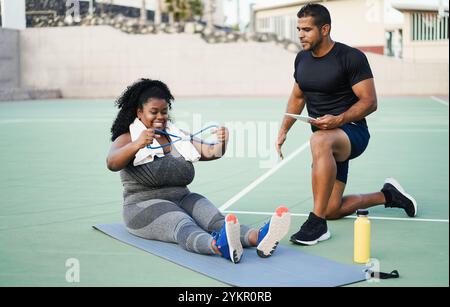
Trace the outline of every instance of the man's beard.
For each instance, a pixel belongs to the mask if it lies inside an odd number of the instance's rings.
[[[323,37],[321,36],[320,36],[318,41],[316,43],[312,44],[310,50],[313,52],[317,51],[320,47],[323,41]]]

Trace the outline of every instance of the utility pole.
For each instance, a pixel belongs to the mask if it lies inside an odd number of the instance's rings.
[[[153,0],[155,1],[154,10],[154,24],[156,25],[160,25],[161,23],[161,0]]]
[[[141,0],[141,4],[140,17],[140,24],[145,25],[147,21],[147,15],[146,4],[146,0]]]
[[[236,21],[239,28],[240,30],[240,23],[241,23],[240,19],[241,21],[240,16],[240,5],[239,0],[236,0],[236,9],[237,7],[236,16],[236,20],[238,21]]]
[[[212,29],[214,28],[213,14],[214,14],[216,7],[216,0],[207,0],[208,2],[208,6],[206,11],[207,21],[207,28]]]
[[[89,16],[91,16],[91,18],[94,14],[94,0],[89,0]]]

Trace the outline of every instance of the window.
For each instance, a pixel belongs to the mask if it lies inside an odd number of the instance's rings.
[[[298,41],[297,24],[297,19],[298,18],[286,15],[276,16],[261,18],[257,19],[257,32],[261,32],[272,33],[276,34],[280,38],[287,39],[291,40],[295,42]]]
[[[435,13],[418,13],[412,13],[412,41],[434,41],[445,40],[449,39],[449,32],[448,15],[440,17]]]

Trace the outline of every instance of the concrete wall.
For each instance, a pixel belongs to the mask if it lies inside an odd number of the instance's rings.
[[[272,43],[254,43],[206,44],[200,37],[187,34],[129,35],[107,26],[95,27],[33,28],[21,31],[21,65],[22,86],[41,88],[61,88],[64,97],[94,98],[99,97],[116,97],[131,83],[141,77],[160,79],[167,83],[176,96],[288,96],[293,86],[293,63],[295,55]],[[367,53],[375,75],[378,95],[448,95],[448,63],[414,63]]]
[[[148,77],[165,81],[173,91],[175,95],[192,96],[212,95],[239,96],[245,95],[258,96],[288,93],[292,87],[293,62],[296,55],[272,43],[263,44],[257,43],[207,44],[198,36],[186,34],[128,35],[107,26],[91,27],[31,28],[21,32],[22,78],[24,86],[61,88],[64,97],[113,97],[118,95],[131,83],[141,77]]]
[[[0,28],[0,90],[3,89],[15,88],[19,87],[20,81],[19,77],[20,75],[20,58],[19,31],[15,30],[6,29]]]
[[[419,62],[436,62],[449,63],[449,40],[445,41],[427,42],[428,41],[420,42],[415,42],[405,43],[403,49],[403,57],[407,60],[413,60]]]
[[[28,100],[33,99],[46,99],[61,98],[61,92],[57,89],[43,86],[37,89],[29,86],[23,87],[21,85],[21,74],[23,73],[21,69],[21,60],[20,31],[0,28],[0,101]]]

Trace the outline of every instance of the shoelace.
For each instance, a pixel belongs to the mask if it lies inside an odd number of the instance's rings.
[[[316,223],[310,218],[308,218],[306,222],[303,224],[301,228],[304,229],[302,228],[307,228],[311,226],[316,226],[314,225],[318,223]]]
[[[211,233],[211,234],[213,238],[216,242],[216,244],[219,239],[220,237],[220,232],[215,232],[215,231]]]
[[[307,231],[308,232],[312,232],[314,228],[318,225],[319,225],[319,220],[314,219],[310,218],[308,218],[306,222],[301,226],[301,230],[305,231],[306,229]]]

